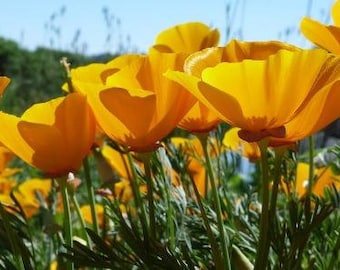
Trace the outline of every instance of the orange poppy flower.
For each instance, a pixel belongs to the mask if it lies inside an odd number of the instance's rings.
[[[316,45],[329,51],[336,54],[340,54],[340,1],[335,1],[332,8],[331,12],[331,16],[335,25],[326,25],[307,17],[305,17],[301,20],[300,27],[302,34],[308,39]]]
[[[202,146],[200,140],[196,137],[188,139],[188,138],[175,137],[171,138],[171,142],[175,147],[179,149],[181,148],[188,158],[187,170],[189,175],[190,175],[195,183],[198,190],[203,197],[207,191],[206,189],[208,185],[207,180],[207,176],[206,167],[204,163],[204,154]],[[216,157],[218,151],[216,151],[216,141],[210,138],[210,140],[208,144],[209,148],[209,153],[211,157]]]
[[[90,205],[82,205],[80,209],[82,215],[84,219],[88,224],[92,224],[93,223],[92,218],[91,209]],[[100,227],[103,227],[104,223],[104,209],[103,205],[97,204],[96,203],[95,207],[97,215],[97,218],[99,222]]]
[[[200,63],[195,63],[194,67],[186,68],[186,72],[193,76],[200,78],[203,69],[214,66],[222,61],[231,62],[237,62],[247,58],[256,59],[261,59],[268,55],[276,52],[280,49],[284,48],[293,50],[295,47],[286,45],[285,43],[275,42],[262,43],[252,42],[248,43],[235,40],[232,40],[227,46],[218,48],[216,47],[212,49],[204,50],[201,47],[202,52],[198,52],[197,55],[201,55],[204,60]],[[206,107],[202,102],[198,101],[180,122],[178,126],[183,129],[198,133],[211,131],[222,121],[216,112]],[[255,49],[260,46],[264,47],[262,51]]]
[[[51,179],[42,179],[34,178],[25,181],[19,185],[17,189],[14,190],[14,195],[16,199],[19,203],[23,210],[27,218],[30,218],[37,213],[42,206],[47,203],[47,199],[50,193],[51,189]]]
[[[70,172],[78,170],[82,163],[83,158],[87,155],[94,141],[95,129],[95,120],[84,95],[77,93],[72,93],[65,97],[57,98],[44,103],[36,104],[30,107],[20,118],[0,111],[0,121],[4,130],[0,134],[0,141],[9,149],[24,161],[52,176],[63,176]]]
[[[118,71],[106,77],[106,81],[98,84],[98,80],[91,82],[73,79],[72,81],[76,88],[82,90],[88,97],[88,101],[93,110],[99,125],[108,137],[134,151],[141,152],[150,151],[158,147],[159,141],[169,134],[176,126],[180,120],[192,106],[195,100],[192,96],[179,85],[165,78],[163,74],[167,69],[181,70],[184,62],[185,54],[169,54],[153,53],[147,56],[139,55],[135,55],[133,60]]]
[[[337,190],[340,190],[340,179],[339,175],[335,175],[330,167],[326,167],[322,168],[319,168],[314,171],[315,176],[315,180],[314,184],[312,188],[312,193],[320,198],[324,196],[325,189],[331,187],[333,184]],[[297,166],[295,183],[292,190],[296,192],[297,196],[300,198],[304,197],[307,191],[308,186],[309,172],[309,164],[307,163],[300,162]],[[283,187],[285,192],[289,192],[286,185],[284,182]]]
[[[108,162],[111,167],[119,176],[126,179],[130,179],[129,178],[132,174],[131,167],[130,169],[128,158],[126,154],[123,154],[119,152],[111,147],[107,145],[105,145],[101,148],[101,152],[106,161]]]
[[[233,126],[240,127],[239,136],[249,142],[255,142],[267,137],[271,139],[272,144],[290,144],[320,130],[338,117],[340,112],[337,102],[340,98],[339,83],[340,69],[336,68],[340,62],[340,58],[329,54],[322,49],[306,50],[294,49],[290,50],[282,49],[275,53],[264,57],[273,44],[267,42],[266,46],[257,45],[254,54],[265,58],[258,60],[247,59],[241,62],[223,62],[212,67],[205,68],[206,62],[215,59],[219,49],[213,48],[204,50],[189,57],[185,63],[185,69],[187,73],[171,71],[167,72],[167,77],[171,78],[184,86],[209,108],[217,113],[221,119]],[[201,77],[193,76],[192,73],[198,69],[202,70]]]

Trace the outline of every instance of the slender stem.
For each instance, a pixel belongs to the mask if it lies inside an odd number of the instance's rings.
[[[230,257],[229,255],[228,246],[229,240],[227,234],[225,233],[223,220],[220,199],[218,194],[218,190],[216,185],[211,162],[209,153],[208,152],[208,133],[203,134],[199,134],[197,135],[202,145],[204,153],[206,164],[208,174],[208,178],[210,181],[210,183],[214,204],[217,217],[217,223],[220,236],[221,243],[221,247],[223,259],[223,269],[231,269]]]
[[[267,268],[269,249],[268,239],[269,233],[269,169],[267,157],[267,145],[268,143],[266,138],[258,143],[261,153],[262,182],[261,198],[262,208],[260,220],[260,230],[259,243],[257,248],[257,252],[255,262],[255,270],[263,270]]]
[[[202,202],[200,193],[199,192],[195,182],[193,178],[190,177],[190,178],[194,191],[200,210],[204,224],[206,228],[208,236],[212,251],[212,254],[215,265],[216,270],[220,270],[224,269],[222,260],[221,255],[219,251],[217,243],[213,233],[205,210]]]
[[[286,150],[286,148],[279,148],[275,149],[275,158],[274,177],[272,190],[270,204],[269,217],[271,226],[275,218],[276,207],[278,191],[278,188],[281,177],[281,164],[283,155]]]
[[[309,223],[311,220],[311,196],[313,191],[314,181],[314,140],[313,136],[311,136],[308,138],[309,150],[309,174],[308,181],[307,192],[304,203],[305,203],[305,213],[306,219]]]
[[[141,222],[144,238],[144,239],[148,239],[149,237],[148,228],[145,209],[143,202],[142,204],[142,199],[140,193],[138,177],[135,166],[134,165],[133,158],[130,152],[127,153],[128,160],[132,175],[130,179],[129,178],[134,198],[135,204],[139,218]]]
[[[77,214],[80,224],[82,233],[86,240],[87,244],[90,249],[92,249],[92,243],[89,236],[86,231],[86,225],[82,214],[80,209],[78,201],[74,193],[72,196],[71,194],[71,199]]]
[[[147,195],[149,212],[150,236],[154,239],[156,239],[156,226],[155,209],[153,191],[154,189],[153,184],[153,180],[152,178],[150,164],[152,152],[149,152],[145,153],[139,154],[142,159],[144,167],[145,175],[147,186]]]
[[[166,211],[167,217],[167,224],[169,237],[169,242],[170,250],[175,251],[176,245],[175,229],[175,225],[173,221],[173,216],[174,212],[173,211],[173,207],[171,201],[170,191],[172,187],[171,182],[171,176],[169,177],[165,174],[163,165],[161,168],[162,179],[164,179],[164,183],[165,187],[162,191],[165,193],[167,207]]]
[[[85,157],[84,161],[83,159],[83,164],[85,180],[86,184],[90,207],[92,220],[93,224],[93,230],[98,234],[99,234],[99,230],[98,219],[97,213],[95,205],[96,205],[94,191],[94,187],[93,187],[91,179],[90,174],[89,162],[87,157]]]
[[[61,177],[57,179],[58,183],[59,183],[62,196],[64,212],[64,230],[65,236],[64,234],[66,246],[67,245],[72,248],[73,246],[73,240],[72,223],[70,206],[68,190],[67,185],[67,178],[65,177]],[[67,260],[66,265],[66,269],[68,270],[72,270],[74,269],[74,265],[72,261]]]
[[[314,141],[313,136],[311,136],[308,138],[309,146],[309,170],[308,187],[308,196],[311,196],[312,192],[312,190],[314,183]]]

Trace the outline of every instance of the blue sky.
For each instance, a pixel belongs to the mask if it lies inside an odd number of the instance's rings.
[[[285,40],[300,46],[310,46],[309,42],[298,36],[298,25],[300,20],[308,11],[308,4],[312,4],[308,15],[319,20],[326,20],[333,0],[194,0],[173,0],[169,1],[153,0],[119,0],[75,0],[71,1],[61,0],[32,0],[28,1],[18,0],[12,0],[1,6],[0,27],[0,36],[17,41],[25,48],[33,49],[39,46],[52,47],[56,49],[70,50],[82,52],[89,54],[97,54],[109,51],[113,53],[119,49],[119,41],[123,41],[126,51],[137,50],[144,53],[153,42],[159,32],[174,25],[191,21],[200,21],[219,29],[222,35],[221,44],[225,43],[227,39],[225,34],[228,24],[231,29],[231,37],[247,40],[265,40],[278,39]],[[106,25],[102,9],[106,7],[110,18],[111,26]],[[226,18],[226,7],[230,3],[232,17]],[[72,43],[79,29],[80,33],[77,42]],[[289,39],[285,34],[288,27],[290,30]],[[110,34],[111,40],[106,43],[106,38]],[[59,29],[59,35],[52,29]],[[64,12],[60,11],[65,7]]]

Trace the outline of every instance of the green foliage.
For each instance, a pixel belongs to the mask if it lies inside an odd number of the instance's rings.
[[[113,55],[107,54],[89,57],[80,54],[76,54],[64,51],[60,51],[44,48],[38,48],[34,51],[30,51],[20,48],[16,42],[0,38],[0,75],[9,77],[12,81],[4,94],[1,103],[1,109],[9,113],[20,114],[26,109],[32,105],[39,102],[43,102],[55,97],[63,95],[61,88],[66,79],[65,71],[60,62],[63,57],[67,58],[72,67],[83,65],[95,62],[104,62],[114,57]]]

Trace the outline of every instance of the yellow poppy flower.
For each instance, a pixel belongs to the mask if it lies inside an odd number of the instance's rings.
[[[84,219],[88,224],[92,224],[92,218],[91,209],[90,205],[82,205],[80,209],[82,215]],[[103,227],[104,221],[104,209],[103,205],[97,204],[96,203],[95,207],[97,215],[97,218],[99,222],[99,226],[102,227]]]
[[[8,163],[14,156],[12,152],[11,152],[6,148],[2,146],[0,146],[0,172],[2,172],[6,167]]]
[[[323,197],[324,195],[325,189],[330,187],[334,185],[337,190],[340,190],[340,176],[333,173],[330,167],[326,167],[320,168],[314,170],[315,177],[315,181],[312,190],[313,194],[319,197]],[[307,163],[300,162],[297,166],[295,183],[294,184],[292,191],[295,191],[298,197],[300,198],[304,197],[306,193],[308,188],[309,170],[309,164]],[[283,188],[287,193],[288,191],[286,184],[283,184]]]
[[[274,53],[283,48],[293,50],[298,48],[283,43],[277,42],[268,42],[264,43],[254,42],[243,42],[236,40],[232,40],[227,46],[218,48],[216,47],[212,49],[204,50],[196,54],[199,55],[196,59],[201,59],[205,61],[193,61],[194,64],[189,67],[186,67],[186,71],[193,76],[200,78],[203,70],[208,67],[213,67],[222,61],[225,62],[237,62],[247,58],[254,59],[262,59],[267,56]],[[208,132],[214,129],[221,121],[221,120],[214,110],[208,109],[205,105],[198,101],[184,117],[180,122],[178,126],[183,129],[193,132]],[[261,46],[261,50],[256,49]],[[194,58],[192,55],[188,58]]]
[[[188,173],[192,178],[200,194],[203,196],[206,194],[207,190],[207,184],[208,186],[206,175],[206,168],[204,162],[204,154],[202,146],[200,140],[196,137],[192,138],[172,137],[171,142],[177,149],[181,149],[185,154],[188,159],[187,170]],[[208,150],[211,157],[217,157],[216,145],[216,141],[210,138],[208,145],[209,146]]]
[[[78,93],[73,93],[65,97],[57,98],[44,103],[36,104],[30,107],[20,118],[0,111],[0,120],[3,130],[0,134],[0,141],[9,149],[24,161],[52,176],[63,176],[70,172],[78,170],[82,163],[83,158],[88,154],[94,140],[95,130],[95,120],[91,111],[86,101],[86,97]]]
[[[331,12],[332,19],[335,25],[326,25],[307,17],[305,17],[301,20],[300,27],[302,34],[308,39],[316,45],[329,51],[335,54],[340,54],[340,1],[336,1],[333,5]]]
[[[203,68],[200,78],[190,74],[191,70],[202,69],[205,63],[204,55],[217,53],[214,48],[196,54],[188,58],[185,64],[186,73],[170,71],[166,75],[183,85],[209,108],[217,113],[221,119],[233,126],[241,129],[238,133],[241,138],[249,142],[255,142],[267,137],[271,138],[273,144],[289,144],[316,132],[340,116],[340,112],[337,102],[340,98],[339,83],[340,69],[337,68],[340,58],[329,54],[325,51],[320,49],[306,50],[281,50],[260,60],[247,59],[241,62],[223,62],[213,67]],[[257,46],[258,54],[263,56],[261,46]]]
[[[5,89],[10,82],[10,79],[8,77],[4,76],[0,76],[0,95],[1,97]]]
[[[241,139],[238,135],[239,128],[230,128],[225,134],[223,140],[223,144],[228,148],[234,151],[240,152],[242,156],[247,157],[250,161],[254,161],[259,159],[261,155],[260,150],[257,144],[255,143],[250,143],[245,141]]]
[[[176,25],[161,32],[156,38],[155,44],[150,48],[150,52],[156,51],[165,53],[180,52],[187,53],[191,53],[206,48],[216,46],[219,40],[220,36],[218,29],[212,29],[208,26],[200,22],[190,22],[187,23]]]
[[[5,194],[9,195],[13,188],[16,186],[17,182],[13,179],[2,177],[0,177],[0,194]]]
[[[104,145],[101,150],[101,152],[103,156],[109,164],[114,171],[121,177],[127,179],[132,175],[131,168],[129,167],[129,163],[127,155],[119,152],[111,147],[107,145]]]
[[[106,63],[94,63],[84,66],[79,67],[71,70],[70,74],[72,81],[82,81],[88,83],[101,83],[105,82],[106,78],[119,70],[123,67],[127,65],[135,59],[136,55],[132,54],[126,54],[128,55],[123,55],[115,58]],[[77,87],[77,84],[74,83],[72,91],[77,92],[83,92],[82,88]],[[70,92],[69,86],[67,83],[63,83],[62,89],[67,92]]]
[[[49,269],[50,270],[57,270],[58,268],[58,263],[56,260],[52,261]]]
[[[165,78],[163,74],[167,69],[181,70],[184,62],[185,54],[169,54],[153,53],[147,56],[139,55],[134,56],[135,59],[118,71],[108,76],[104,82],[100,83],[77,80],[72,80],[73,84],[88,96],[88,101],[93,110],[98,123],[107,136],[134,151],[141,152],[150,151],[158,147],[159,141],[169,134],[176,126],[180,120],[191,107],[195,100],[192,96],[179,85]]]
[[[189,54],[206,48],[212,47],[217,45],[219,40],[219,33],[217,29],[213,29],[202,23],[194,22],[184,24],[180,24],[165,30],[158,35],[156,39],[156,44],[151,47],[150,51],[185,53]],[[181,128],[193,132],[207,132],[215,128],[220,123],[220,119],[216,115],[200,102],[197,102],[192,108],[183,118],[178,125]]]
[[[50,193],[51,189],[51,179],[42,179],[34,178],[25,181],[19,185],[17,189],[14,190],[14,195],[16,199],[19,203],[23,210],[27,218],[29,218],[36,214],[42,206],[47,203],[47,199]]]

